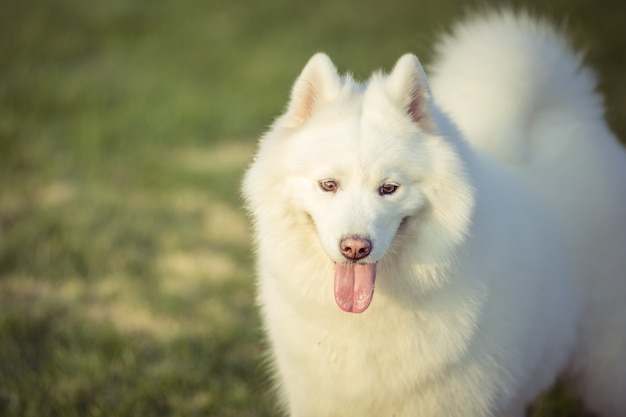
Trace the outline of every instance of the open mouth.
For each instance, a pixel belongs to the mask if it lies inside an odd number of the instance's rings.
[[[367,263],[363,264],[355,263],[335,263],[334,291],[335,299],[337,304],[343,311],[355,313],[361,313],[367,309],[372,301],[374,291],[377,263]]]

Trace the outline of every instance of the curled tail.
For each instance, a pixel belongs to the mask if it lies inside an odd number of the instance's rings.
[[[433,93],[440,105],[449,112],[471,142],[494,157],[508,163],[522,163],[533,157],[533,151],[544,139],[540,128],[545,117],[567,118],[602,121],[603,109],[601,98],[595,93],[596,83],[593,74],[583,66],[582,55],[574,51],[565,38],[546,22],[532,18],[529,14],[501,11],[476,16],[460,23],[437,44],[434,62],[430,68]]]

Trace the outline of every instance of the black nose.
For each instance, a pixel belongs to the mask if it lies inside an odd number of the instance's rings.
[[[344,257],[350,260],[358,260],[362,259],[366,257],[370,254],[372,248],[372,244],[370,240],[354,236],[343,239],[340,244],[341,253],[342,253]]]

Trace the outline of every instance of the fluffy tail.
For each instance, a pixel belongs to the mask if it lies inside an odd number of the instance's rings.
[[[564,37],[546,22],[535,19],[525,13],[502,11],[477,16],[459,24],[439,42],[431,69],[431,80],[434,96],[442,107],[449,111],[471,142],[498,159],[511,163],[522,163],[532,156],[535,141],[543,141],[538,130],[546,116],[599,121],[604,116],[601,98],[595,92],[595,79],[591,72],[583,66],[581,53],[575,53]]]

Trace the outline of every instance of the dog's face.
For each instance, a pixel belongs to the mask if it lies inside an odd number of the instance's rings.
[[[314,117],[308,127],[293,137],[292,157],[293,171],[299,173],[292,177],[290,188],[294,204],[309,215],[315,225],[321,243],[328,257],[335,263],[375,263],[383,257],[389,248],[404,219],[419,213],[425,203],[422,174],[429,163],[424,157],[427,153],[416,151],[415,137],[402,137],[400,132],[389,132],[388,126],[376,126],[377,122],[363,116],[361,109],[357,107],[339,116],[331,109]],[[347,251],[341,246],[349,237],[368,241],[369,248],[360,254]]]

